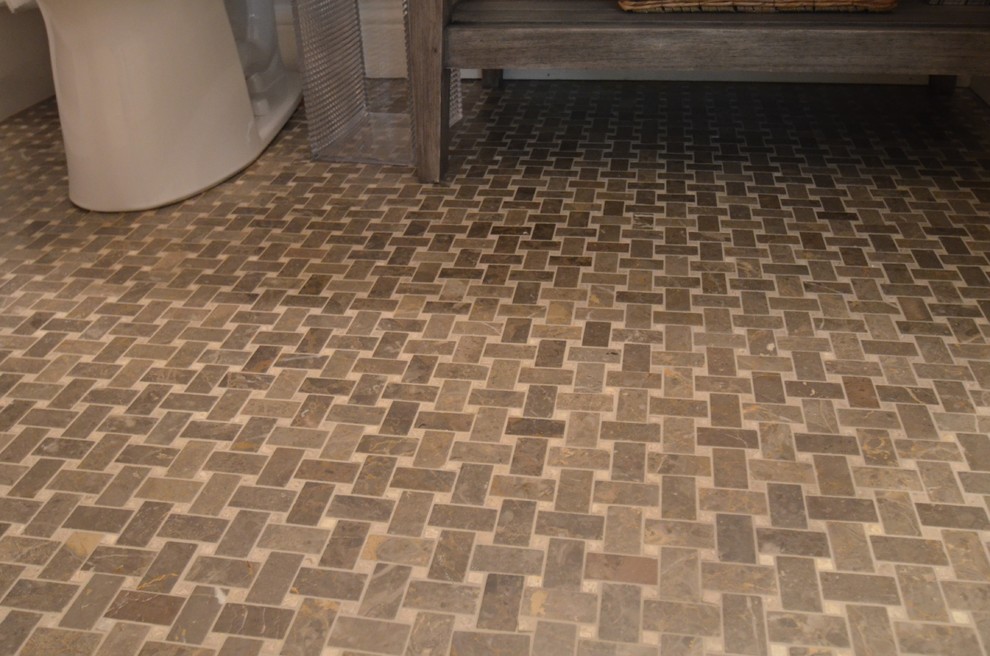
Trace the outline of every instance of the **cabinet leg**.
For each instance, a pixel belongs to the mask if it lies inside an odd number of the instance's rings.
[[[503,73],[502,69],[484,69],[482,72],[482,83],[484,88],[489,89],[498,89],[502,87],[503,81]]]
[[[410,92],[412,100],[415,142],[414,157],[418,176],[421,181],[433,183],[440,181],[446,173],[449,135],[450,71],[444,68],[443,27],[447,21],[445,11],[447,4],[444,0],[415,0],[409,5],[407,32],[409,39],[408,47]]]
[[[948,95],[952,94],[956,87],[957,83],[957,76],[953,75],[931,75],[929,78],[929,90],[933,93],[939,95]]]

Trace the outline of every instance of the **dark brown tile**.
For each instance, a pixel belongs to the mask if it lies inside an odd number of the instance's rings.
[[[171,595],[126,590],[122,590],[115,598],[104,614],[108,618],[126,621],[169,626],[174,621],[185,601],[182,597]]]
[[[202,644],[207,637],[223,606],[223,591],[207,586],[196,586],[177,617],[168,635],[168,641],[197,645]]]
[[[283,656],[303,656],[322,652],[334,622],[339,611],[339,606],[336,602],[312,599],[304,599],[297,612],[295,618],[280,652]]]
[[[404,649],[411,627],[407,625],[368,619],[339,616],[335,622],[330,635],[328,646],[342,650],[352,650],[371,651],[377,653],[400,655]]]
[[[288,609],[266,606],[260,606],[232,603],[226,603],[223,608],[212,630],[216,632],[252,637],[278,640],[285,637],[295,613]]]
[[[638,586],[621,584],[603,583],[601,590],[601,605],[598,635],[600,639],[617,642],[636,643],[640,639],[642,608],[641,594],[643,590]]]

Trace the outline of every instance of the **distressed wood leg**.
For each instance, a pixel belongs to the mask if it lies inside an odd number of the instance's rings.
[[[953,75],[931,75],[929,78],[929,90],[933,93],[940,95],[949,95],[953,93],[956,87],[957,81],[957,76]]]
[[[502,87],[503,81],[503,73],[502,69],[482,69],[482,82],[483,88],[490,89],[498,89]]]
[[[414,158],[418,177],[422,182],[439,182],[446,172],[449,135],[449,114],[450,78],[449,73],[444,67],[444,29],[447,19],[448,8],[446,0],[411,0],[409,4],[407,32],[410,90],[413,114]]]

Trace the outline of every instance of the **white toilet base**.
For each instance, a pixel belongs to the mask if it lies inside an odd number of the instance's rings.
[[[279,96],[271,98],[268,114],[256,119],[223,0],[39,0],[48,31],[58,104],[68,165],[70,201],[86,209],[111,212],[150,209],[182,200],[211,187],[243,169],[258,157],[292,114],[302,95],[299,75],[289,75]]]

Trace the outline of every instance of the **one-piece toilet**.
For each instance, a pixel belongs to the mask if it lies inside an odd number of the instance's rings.
[[[273,0],[37,0],[46,24],[68,167],[70,200],[78,206],[97,211],[126,211],[153,208],[182,200],[211,187],[244,168],[260,155],[291,115],[301,99],[301,75],[285,70],[279,54]]]

